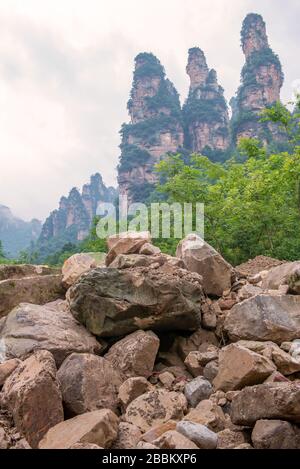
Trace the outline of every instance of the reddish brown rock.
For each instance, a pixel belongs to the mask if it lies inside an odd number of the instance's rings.
[[[109,352],[105,355],[105,359],[109,361],[120,373],[125,379],[130,377],[141,376],[147,378],[152,373],[155,360],[158,350],[160,342],[157,336],[152,331],[136,331],[119,341],[110,348]]]
[[[258,295],[234,306],[226,317],[224,328],[229,337],[232,341],[244,340],[265,341],[272,341],[279,344],[285,341],[290,341],[300,337],[300,319],[299,315],[300,301],[300,297],[289,295],[276,296],[264,295]]]
[[[107,238],[107,242],[109,250],[106,259],[106,265],[109,266],[114,259],[120,254],[131,254],[138,253],[143,245],[151,242],[151,236],[149,232],[139,232],[129,231],[127,232],[120,233],[117,235],[113,235]]]
[[[242,389],[243,387],[261,383],[276,370],[275,365],[269,359],[250,350],[237,344],[232,344],[220,350],[219,359],[219,366],[218,373],[213,382],[214,388],[217,390],[229,391]]]
[[[168,431],[177,429],[176,428],[177,422],[173,420],[166,421],[168,422],[153,427],[142,435],[142,440],[149,443],[152,443],[162,435]]]
[[[172,392],[168,392],[164,390],[155,390],[142,395],[130,403],[126,410],[125,419],[128,423],[131,423],[139,427],[142,432],[146,432],[152,427],[162,424],[172,419],[181,419],[187,407],[186,399],[183,394]]]
[[[1,300],[0,307],[0,318],[6,315],[21,302],[26,302],[41,305],[64,297],[65,293],[65,290],[62,285],[62,278],[60,274],[50,274],[48,275],[36,275],[28,277],[8,279],[0,281],[0,296]]]
[[[118,399],[120,403],[123,410],[125,411],[128,405],[134,400],[141,395],[153,390],[153,386],[143,377],[134,377],[126,380],[119,388]]]
[[[165,433],[157,439],[154,441],[154,445],[159,448],[162,449],[198,449],[197,445],[183,435],[176,431],[172,430],[170,430]]]
[[[65,406],[70,415],[77,415],[101,409],[110,409],[117,412],[118,402],[118,392],[122,382],[121,378],[117,370],[106,359],[90,354],[79,354],[73,353],[64,361],[57,374],[60,385]]]
[[[142,436],[140,429],[136,426],[122,421],[119,425],[117,437],[112,446],[112,449],[134,449],[137,445],[139,441]]]
[[[110,448],[112,444],[117,438],[119,419],[111,410],[105,409],[96,411],[86,413],[60,423],[51,428],[39,444],[39,449],[69,449],[76,444],[94,444],[104,448]]]
[[[217,448],[220,449],[233,449],[238,446],[247,443],[246,437],[242,431],[233,431],[227,428],[218,433],[218,441]]]
[[[0,388],[5,382],[5,381],[11,374],[19,365],[21,362],[20,360],[16,359],[10,359],[12,360],[8,360],[2,363],[0,363]]]
[[[184,419],[192,422],[201,424],[206,426],[213,431],[217,432],[223,430],[226,425],[226,421],[224,413],[221,407],[216,404],[210,400],[203,400],[198,404],[196,408],[191,410],[184,418]]]
[[[3,388],[3,398],[5,405],[13,415],[14,422],[17,428],[26,438],[28,442],[32,447],[36,447],[41,439],[51,427],[62,421],[64,417],[63,414],[62,399],[59,384],[56,378],[56,369],[55,362],[52,355],[47,351],[37,351],[31,356],[19,365],[6,381]]]
[[[65,261],[62,268],[62,282],[67,288],[74,284],[82,274],[97,266],[97,263],[93,257],[86,253],[77,253],[72,256]]]
[[[270,419],[286,420],[300,424],[300,385],[291,383],[268,383],[245,388],[233,399],[231,409],[231,419],[234,424],[239,425],[254,425],[257,420]]]
[[[300,449],[300,432],[299,428],[286,421],[278,420],[258,420],[255,425],[251,437],[254,448],[259,449]]]
[[[66,308],[65,302],[56,302],[42,306],[23,303],[14,309],[6,318],[0,331],[1,348],[0,355],[0,361],[11,358],[21,358],[34,351],[41,349],[50,351],[53,355],[58,367],[66,357],[73,352],[80,352],[99,353],[101,350],[101,346],[93,336],[81,325],[74,319],[72,315]]]
[[[233,276],[233,269],[222,257],[217,251],[195,234],[191,234],[181,241],[177,247],[176,256],[183,260],[188,270],[200,274],[203,278],[203,287],[206,294],[216,296],[222,296],[223,292],[231,288]]]

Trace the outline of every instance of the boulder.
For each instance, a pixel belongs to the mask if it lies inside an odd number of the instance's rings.
[[[106,259],[106,265],[109,266],[112,261],[120,254],[129,254],[138,253],[143,245],[151,242],[151,236],[149,232],[141,232],[127,231],[129,232],[124,232],[117,235],[108,236],[107,243],[109,250]]]
[[[226,317],[224,325],[224,329],[232,341],[244,340],[265,341],[272,341],[279,344],[285,341],[290,341],[300,336],[300,297],[289,295],[278,296],[262,295],[258,295],[234,306]]]
[[[187,368],[194,377],[199,376],[203,374],[204,367],[210,362],[218,359],[219,354],[219,350],[215,345],[211,345],[207,347],[206,351],[201,352],[199,351],[190,352],[186,358],[184,362]]]
[[[64,308],[64,302],[41,306],[37,305],[23,303],[11,311],[0,329],[0,362],[12,358],[20,358],[38,349],[42,349],[50,351],[53,355],[58,367],[66,357],[73,352],[79,352],[100,353],[101,347],[95,338],[81,325],[77,322],[69,311]]]
[[[0,450],[5,450],[9,448],[9,443],[10,439],[9,436],[4,429],[5,428],[0,427]]]
[[[139,330],[127,336],[113,345],[105,356],[105,359],[109,361],[116,370],[118,370],[125,380],[126,379],[132,377],[143,377],[148,378],[152,373],[155,360],[159,347],[160,342],[157,336],[151,331],[147,331]]]
[[[104,449],[104,448],[94,444],[88,443],[77,443],[73,445],[68,449],[76,449],[95,450],[95,449],[99,450]]]
[[[275,343],[268,341],[269,342],[246,341],[239,341],[238,344],[249,349],[254,351],[264,356],[273,361],[277,368],[280,373],[287,376],[300,371],[300,358],[294,358],[288,353],[287,353]]]
[[[201,281],[198,276],[176,268],[172,269],[172,273],[164,271],[162,267],[155,269],[139,267],[121,270],[111,268],[105,269],[99,268],[89,271],[76,282],[68,291],[68,298],[71,310],[75,318],[94,334],[101,337],[114,337],[128,334],[138,329],[169,330],[193,330],[198,326],[201,311],[201,307],[204,297],[202,292]]]
[[[150,255],[152,256],[160,254],[161,252],[160,248],[155,246],[150,243],[145,243],[140,249],[139,253],[145,255]]]
[[[167,389],[172,389],[172,386],[175,380],[175,376],[170,372],[168,371],[164,371],[158,375],[158,378],[162,385]]]
[[[110,263],[109,268],[124,269],[132,268],[137,267],[141,267],[156,268],[162,266],[164,271],[168,270],[172,271],[175,267],[184,269],[185,267],[183,261],[177,258],[173,257],[169,255],[160,253],[155,255],[137,254],[120,254]]]
[[[219,370],[219,366],[218,361],[211,361],[204,367],[203,371],[203,375],[205,379],[212,383],[215,378],[217,375]]]
[[[233,276],[233,268],[222,257],[217,251],[195,234],[191,234],[181,241],[177,247],[176,256],[183,260],[187,269],[192,272],[195,272],[199,274],[203,277],[203,287],[206,294],[214,296],[222,296],[223,292],[231,288]]]
[[[222,408],[211,400],[204,400],[199,403],[195,409],[190,410],[184,418],[184,420],[190,421],[196,423],[203,425],[216,432],[220,431],[224,429],[226,425],[226,419]]]
[[[142,440],[149,443],[152,443],[162,435],[168,431],[172,430],[176,430],[176,428],[177,422],[174,420],[170,420],[166,422],[153,427],[142,435]]]
[[[228,391],[241,389],[246,386],[263,383],[265,379],[273,373],[276,369],[275,365],[267,358],[263,356],[237,344],[231,344],[221,349],[219,356],[219,366],[218,373],[213,382],[214,388],[218,390]]]
[[[219,449],[233,449],[240,445],[247,443],[246,438],[243,432],[241,431],[236,431],[230,430],[228,427],[217,434],[218,438],[218,442],[217,447]]]
[[[206,426],[188,421],[182,421],[177,424],[176,429],[177,431],[196,444],[198,448],[203,449],[216,449],[218,441],[218,437],[216,433],[208,429]]]
[[[156,440],[154,441],[154,445],[160,449],[192,449],[197,450],[198,448],[195,443],[194,443],[179,432],[172,430],[170,430],[165,433]]]
[[[288,422],[280,420],[258,420],[255,425],[251,437],[253,445],[255,449],[300,449],[300,429]]]
[[[119,418],[110,410],[108,409],[104,409],[86,413],[60,423],[51,428],[39,444],[39,449],[69,449],[78,443],[87,444],[95,444],[104,448],[110,448],[112,444],[117,438]]]
[[[59,370],[57,376],[59,381],[66,410],[72,416],[89,412],[101,409],[110,409],[116,412],[118,405],[118,394],[119,388],[122,382],[120,375],[110,362],[101,357],[90,354],[83,354],[73,353],[64,361]]]
[[[18,278],[8,278],[10,279],[0,281],[0,296],[1,300],[0,305],[0,317],[5,316],[15,307],[22,302],[26,302],[41,305],[64,297],[65,293],[65,290],[62,285],[62,279],[60,274],[51,274],[47,275],[36,275],[28,277]]]
[[[16,359],[10,359],[12,360],[8,360],[2,363],[0,363],[0,388],[5,382],[5,381],[19,365],[21,362],[20,360]]]
[[[231,419],[234,424],[239,425],[254,425],[257,420],[266,419],[273,419],[286,420],[300,424],[300,388],[298,384],[288,383],[268,383],[245,388],[232,400],[231,409]]]
[[[97,263],[93,257],[88,254],[84,253],[77,253],[68,258],[64,263],[62,269],[62,281],[65,287],[68,288],[75,283],[82,274],[97,266]]]
[[[151,449],[151,450],[153,449],[157,449],[157,447],[150,443],[144,442],[145,441],[141,441],[137,444],[136,449],[142,449],[146,450]]]
[[[267,276],[263,279],[262,284],[262,288],[268,290],[275,290],[279,289],[283,285],[287,285],[289,288],[288,292],[299,295],[300,293],[300,261],[286,263],[273,268],[269,271]]]
[[[125,411],[128,405],[134,400],[141,395],[153,390],[153,386],[143,377],[135,377],[127,379],[119,388],[118,400],[121,405],[122,409]]]
[[[165,423],[172,419],[182,419],[184,413],[187,407],[186,397],[183,394],[174,392],[170,392],[163,390],[154,390],[140,396],[128,405],[124,419],[129,423],[131,423],[139,427],[142,432],[146,432],[152,427]]]
[[[185,385],[184,393],[189,405],[195,408],[200,401],[208,399],[212,393],[213,389],[209,381],[204,379],[201,375]]]
[[[11,412],[16,428],[23,434],[30,445],[35,449],[41,439],[51,427],[62,421],[64,417],[61,394],[56,376],[56,368],[54,359],[50,352],[46,351],[37,351],[18,366],[5,382],[3,389],[3,400],[5,407]]]
[[[122,421],[119,425],[117,437],[112,446],[112,450],[119,449],[134,449],[137,445],[142,436],[140,429],[136,426]]]

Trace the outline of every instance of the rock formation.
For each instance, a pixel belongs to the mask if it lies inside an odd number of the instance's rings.
[[[259,138],[268,143],[281,134],[276,126],[265,123],[259,122],[260,117],[259,114],[262,110],[280,100],[280,91],[283,84],[283,74],[280,60],[270,47],[267,36],[265,23],[260,15],[254,14],[248,14],[244,20],[241,35],[241,42],[246,61],[241,74],[241,83],[236,96],[231,102],[233,114],[232,121],[232,131],[234,143],[241,137],[254,137]]]
[[[0,204],[0,238],[4,252],[7,257],[17,257],[20,251],[24,250],[29,247],[31,243],[36,241],[40,234],[42,226],[40,220],[34,219],[28,222],[14,216],[9,208]]]
[[[97,210],[99,202],[112,202],[115,200],[117,193],[113,187],[106,187],[100,174],[97,173],[90,178],[90,183],[83,186],[81,194],[77,188],[72,188],[67,198],[63,196],[60,201],[58,209],[53,211],[44,223],[37,245],[38,250],[45,251],[47,255],[62,248],[65,243],[70,242],[75,243],[84,239],[88,234]]]
[[[191,151],[207,155],[212,159],[221,159],[222,153],[226,151],[230,145],[229,122],[228,108],[224,96],[224,89],[218,84],[216,71],[208,68],[205,56],[201,49],[196,47],[189,50],[188,64],[186,70],[190,78],[190,88],[188,97],[183,107],[183,114],[185,130],[185,147]]]
[[[129,201],[144,201],[151,190],[156,179],[153,167],[167,152],[176,152],[183,144],[184,138],[179,97],[174,85],[166,78],[164,69],[158,59],[152,53],[141,53],[135,59],[135,67],[131,95],[127,106],[131,120],[129,124],[123,124],[121,131],[122,140],[120,162],[118,168],[118,178],[120,193],[128,196]]]

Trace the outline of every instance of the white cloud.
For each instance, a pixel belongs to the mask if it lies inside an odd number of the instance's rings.
[[[188,80],[185,71],[188,47],[198,45],[205,51],[209,65],[217,70],[220,82],[225,89],[228,99],[235,93],[244,59],[239,44],[239,34],[243,17],[250,11],[261,13],[266,20],[271,44],[282,60],[286,76],[283,99],[290,99],[293,81],[300,77],[299,65],[297,61],[299,37],[298,21],[300,9],[298,0],[231,1],[223,0],[154,0],[150,3],[145,0],[111,0],[107,2],[95,0],[0,0],[0,203],[9,205],[18,215],[28,218],[35,216],[42,218],[57,206],[59,198],[73,187],[83,185],[92,173],[100,171],[106,183],[115,184],[116,168],[119,152],[119,130],[122,122],[128,119],[126,109],[131,83],[134,56],[141,51],[151,51],[157,55],[165,67],[168,75],[184,99],[188,88]]]

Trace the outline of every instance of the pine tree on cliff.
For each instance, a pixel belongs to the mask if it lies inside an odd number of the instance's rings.
[[[241,73],[241,84],[237,92],[236,97],[231,100],[231,104],[233,113],[231,125],[232,129],[232,136],[235,144],[241,137],[252,137],[259,138],[266,143],[270,143],[274,139],[280,139],[281,136],[277,126],[260,122],[260,114],[263,109],[270,106],[280,100],[280,92],[284,78],[280,61],[278,57],[270,48],[266,31],[266,25],[262,17],[256,14],[248,14],[243,23],[241,34],[241,43],[246,61]]]

